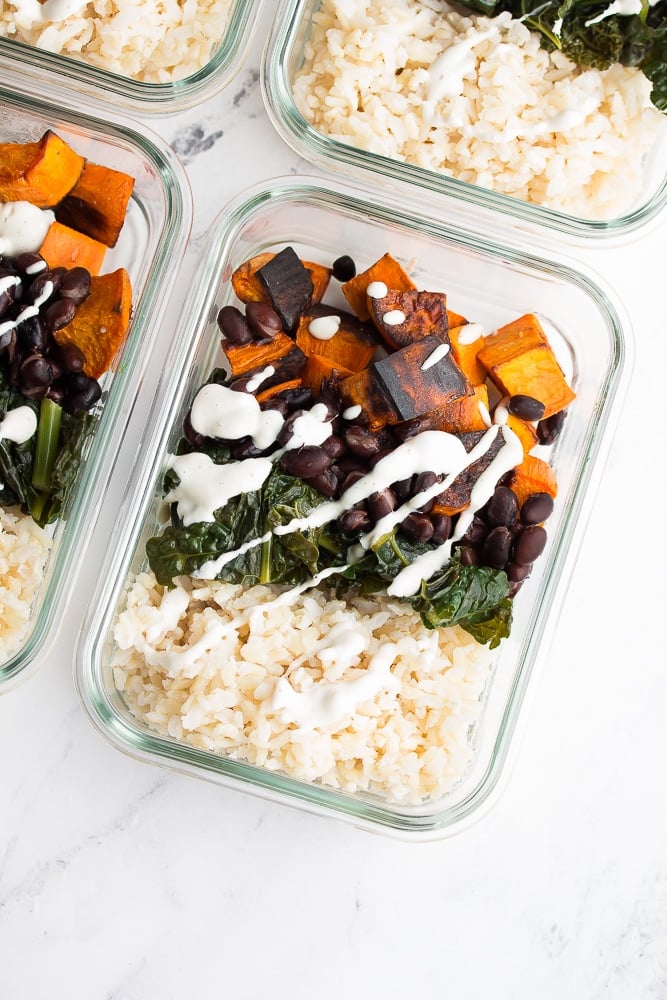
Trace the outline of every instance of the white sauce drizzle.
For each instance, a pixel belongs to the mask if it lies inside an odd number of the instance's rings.
[[[27,22],[27,25],[60,21],[80,12],[88,5],[89,0],[45,0],[44,4],[36,0],[9,0],[10,4],[15,7],[17,13],[16,18],[17,22],[24,26],[23,22]]]
[[[439,363],[450,351],[450,345],[446,344],[441,344],[433,350],[429,356],[424,361],[420,367],[424,371],[429,369]]]
[[[348,420],[353,420],[357,418],[362,412],[362,408],[360,404],[355,404],[343,410],[342,415],[343,419]]]
[[[588,26],[597,23],[615,14],[622,16],[630,16],[641,13],[642,7],[642,0],[613,0],[613,2],[600,14],[586,21],[584,25]]]
[[[292,433],[283,451],[297,448],[308,445],[321,445],[332,433],[332,424],[328,418],[328,409],[326,405],[321,403],[316,403],[311,409],[296,417],[292,425]]]
[[[385,324],[389,326],[396,326],[406,322],[406,314],[401,310],[395,309],[397,310],[391,310],[384,314],[383,313],[382,319]]]
[[[339,330],[341,323],[341,318],[337,315],[333,314],[328,316],[317,317],[311,321],[308,327],[309,333],[317,339],[325,341],[333,338]]]
[[[26,306],[15,319],[0,323],[0,337],[16,328],[23,322],[38,315],[41,305],[50,298],[54,287],[52,281],[46,281],[41,295],[36,298],[33,304]]]
[[[385,297],[388,293],[388,287],[383,281],[373,281],[366,287],[366,293],[369,297],[381,299]]]
[[[267,380],[275,374],[275,368],[271,365],[267,365],[265,368],[250,378],[246,385],[246,389],[248,393],[254,393],[260,387],[263,382]]]
[[[35,252],[40,248],[55,217],[54,211],[46,209],[41,209],[26,201],[14,201],[16,202],[0,203],[0,253],[9,256],[15,256],[27,252]]]
[[[457,335],[458,343],[462,345],[470,345],[474,343],[482,337],[484,333],[484,329],[480,324],[474,323],[468,323],[461,327]]]
[[[254,396],[248,393],[237,392],[226,386],[211,383],[202,387],[197,394],[191,408],[190,419],[193,429],[198,433],[208,437],[236,440],[249,435],[258,449],[264,450],[276,441],[284,422],[284,417],[276,410],[268,409],[263,411]]]
[[[37,418],[34,410],[27,406],[18,406],[6,412],[0,423],[0,440],[7,440],[17,444],[22,444],[29,440],[35,433],[37,428]]]
[[[278,679],[268,703],[268,710],[274,713],[281,713],[283,718],[305,730],[334,725],[341,726],[363,702],[373,700],[384,690],[396,696],[400,688],[400,681],[390,672],[398,651],[394,643],[384,643],[371,658],[366,669],[350,679],[329,683],[321,681],[305,691],[296,692],[285,676]]]
[[[178,475],[180,483],[165,496],[166,503],[177,503],[178,515],[186,526],[203,521],[213,522],[214,512],[236,496],[259,489],[270,473],[273,464],[269,458],[251,458],[222,465],[216,464],[207,454],[197,452],[176,456],[171,456],[168,467]]]

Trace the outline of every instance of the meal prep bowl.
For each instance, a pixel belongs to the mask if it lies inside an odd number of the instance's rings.
[[[78,100],[84,96],[127,113],[151,113],[163,115],[179,111],[209,99],[229,84],[241,67],[249,46],[262,0],[229,0],[225,26],[219,36],[209,30],[211,49],[210,55],[202,67],[180,79],[146,83],[130,75],[126,75],[106,63],[97,66],[81,56],[58,51],[54,39],[44,42],[44,47],[19,40],[8,34],[0,38],[0,59],[9,67],[13,67],[23,76],[33,76],[41,93],[55,87],[73,94]],[[121,14],[117,14],[118,22],[117,32],[106,43],[105,51],[109,52],[120,31],[134,32],[132,23],[123,24]],[[174,43],[176,50],[188,51],[188,39],[182,37],[185,28],[181,25]],[[130,8],[129,16],[142,16],[136,8]],[[73,33],[75,38],[84,37],[79,30]],[[162,24],[165,15],[158,15],[158,25]],[[77,51],[72,44],[70,52]],[[137,39],[132,50],[136,51]]]
[[[0,88],[0,142],[32,142],[50,128],[87,160],[130,174],[136,182],[117,246],[107,251],[103,273],[122,267],[131,275],[133,308],[128,335],[110,370],[102,378],[101,418],[86,446],[77,479],[62,516],[51,528],[53,540],[45,571],[31,607],[29,629],[21,647],[0,665],[0,694],[25,677],[54,639],[96,515],[101,480],[114,464],[117,447],[127,418],[133,406],[138,383],[156,337],[165,326],[160,324],[178,266],[186,249],[192,211],[189,183],[179,162],[164,143],[145,129],[140,134],[121,122],[107,122],[50,105],[45,101]]]
[[[225,208],[209,232],[201,257],[198,282],[184,309],[150,412],[142,453],[127,488],[78,640],[75,673],[80,701],[95,727],[117,748],[135,758],[375,830],[410,839],[434,839],[456,831],[482,813],[505,770],[530,679],[543,662],[613,430],[631,366],[632,338],[627,322],[609,292],[579,267],[540,257],[467,229],[454,203],[447,224],[435,222],[417,208],[340,183],[324,184],[320,178],[282,178],[244,193]],[[549,521],[548,547],[516,599],[513,632],[496,651],[492,679],[483,692],[481,716],[468,735],[471,757],[458,783],[443,797],[402,805],[376,794],[343,792],[316,781],[298,780],[279,771],[247,763],[156,732],[132,714],[116,683],[114,626],[128,581],[147,568],[145,542],[164,521],[162,484],[168,456],[181,434],[182,421],[198,388],[220,362],[220,333],[216,320],[220,307],[236,301],[229,285],[234,269],[256,254],[290,245],[304,259],[330,265],[339,254],[351,254],[361,270],[388,251],[408,269],[420,289],[446,290],[448,307],[491,329],[528,311],[535,311],[547,324],[552,342],[577,394],[552,457],[560,481],[556,507]]]
[[[414,164],[415,149],[410,151],[411,163],[391,155],[392,128],[403,143],[406,134],[416,143],[409,120],[416,114],[435,114],[423,103],[418,110],[408,105],[387,80],[392,65],[403,66],[402,41],[393,36],[393,24],[360,32],[360,58],[345,86],[331,96],[332,69],[321,52],[313,63],[318,80],[309,80],[301,99],[319,99],[329,104],[329,115],[340,106],[333,128],[347,131],[334,137],[308,122],[294,84],[310,57],[308,49],[324,0],[281,0],[263,55],[261,84],[268,114],[280,136],[301,156],[324,169],[337,171],[388,190],[403,186],[411,199],[420,199],[433,215],[443,211],[434,195],[465,201],[479,216],[478,226],[485,224],[484,218],[500,213],[514,228],[537,235],[538,240],[550,239],[552,233],[566,236],[569,241],[604,239],[608,245],[638,231],[656,217],[667,201],[667,115],[659,116],[658,134],[640,163],[637,201],[601,219],[591,219],[550,208],[493,189],[480,179],[479,184]],[[499,122],[490,120],[499,137],[466,150],[466,164],[483,160],[483,170],[498,151],[499,160],[524,159],[530,138],[524,143],[515,138],[503,143]],[[348,25],[356,23],[354,10],[345,10],[330,32],[335,50]],[[379,59],[386,72],[383,86],[371,83],[374,73],[373,53],[378,44],[390,54]],[[622,193],[629,180],[618,162],[612,167],[611,188]],[[347,118],[356,116],[358,101],[364,102],[364,118],[354,124],[360,139],[358,145],[349,133]],[[455,76],[464,65],[464,53],[451,60],[446,72]],[[510,80],[506,78],[500,104],[513,90]],[[602,150],[602,139],[592,138],[598,157]],[[430,71],[437,85],[437,59]],[[572,185],[575,190],[584,183],[576,178]],[[560,114],[576,114],[576,106]],[[434,122],[440,122],[437,102]],[[631,139],[627,145],[634,151],[636,146]]]

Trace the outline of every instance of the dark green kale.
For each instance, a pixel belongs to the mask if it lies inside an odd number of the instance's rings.
[[[54,522],[64,515],[67,502],[79,472],[84,451],[98,421],[98,417],[91,411],[70,415],[63,412],[61,420],[59,449],[51,474],[50,488],[42,505],[33,504],[32,511],[34,519],[42,526]]]
[[[31,483],[33,464],[34,440],[19,445],[4,439],[0,439],[0,506],[18,506],[27,514],[37,494]],[[0,367],[0,420],[10,410],[27,404],[38,415],[40,403],[28,400],[20,393],[10,387],[4,373]]]
[[[640,14],[622,15],[614,13],[597,20],[610,6],[611,0],[545,0],[462,0],[462,7],[491,17],[507,11],[516,19],[522,19],[530,29],[540,34],[542,46],[548,50],[559,49],[577,64],[604,70],[616,63],[640,68],[653,85],[650,99],[660,111],[667,111],[667,0],[662,0],[650,7],[645,0]]]

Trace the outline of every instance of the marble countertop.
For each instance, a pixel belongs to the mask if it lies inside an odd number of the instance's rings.
[[[461,1000],[665,1000],[667,996],[667,808],[663,778],[667,752],[667,664],[663,628],[667,534],[662,523],[665,483],[664,406],[660,373],[667,368],[663,289],[666,216],[624,246],[569,249],[613,286],[631,317],[636,336],[636,368],[552,646],[545,656],[524,720],[519,750],[495,805],[480,821],[456,836],[431,844],[407,844],[134,761],[110,746],[90,725],[78,703],[72,680],[72,653],[90,581],[90,569],[79,577],[57,642],[42,668],[0,701],[0,1000],[166,1000],[188,996],[224,996],[242,1000],[353,997],[445,997]],[[279,174],[316,171],[297,157],[273,132],[261,102],[258,65],[269,13],[265,13],[244,68],[228,89],[202,107],[151,123],[182,157],[196,195],[191,260],[195,260],[209,222],[229,198],[250,184]],[[103,513],[90,546],[91,564],[108,528]]]

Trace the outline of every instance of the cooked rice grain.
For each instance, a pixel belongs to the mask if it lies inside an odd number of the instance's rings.
[[[506,13],[494,19],[459,15],[444,3],[418,0],[323,0],[305,51],[305,60],[294,81],[294,101],[312,127],[338,141],[585,219],[613,218],[630,209],[641,195],[644,182],[643,159],[666,126],[665,117],[650,105],[651,84],[638,69],[616,65],[605,71],[578,68],[560,52],[546,53],[536,34]],[[469,49],[470,61],[464,72],[461,93],[429,100],[429,70],[444,52],[460,41]],[[537,132],[544,124],[579,108],[587,111],[584,122],[556,131]]]
[[[114,628],[115,647],[111,659],[114,681],[132,714],[157,733],[209,751],[348,792],[376,792],[395,802],[414,802],[443,795],[459,781],[472,760],[471,731],[479,717],[493,655],[458,627],[428,631],[408,605],[386,598],[337,600],[318,590],[281,605],[270,587],[243,588],[224,583],[181,579],[178,589],[166,592],[150,573],[142,573],[132,582]],[[387,690],[356,705],[353,714],[314,729],[298,726],[268,704],[276,682],[289,669],[290,685],[302,692],[319,683],[358,678],[381,643],[397,643],[397,654],[391,670],[399,685],[398,693]],[[357,663],[342,668],[318,655],[333,627],[347,625],[363,635],[365,648]]]
[[[0,34],[54,53],[63,54],[109,71],[147,83],[166,83],[185,78],[205,66],[224,34],[233,0],[92,0],[62,20],[44,22],[35,17],[30,4],[19,7],[7,0],[0,0]]]
[[[28,633],[33,600],[42,581],[45,563],[51,546],[51,540],[48,534],[33,521],[31,517],[22,515],[18,510],[0,508],[0,664],[5,662],[21,647]]]

